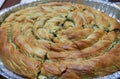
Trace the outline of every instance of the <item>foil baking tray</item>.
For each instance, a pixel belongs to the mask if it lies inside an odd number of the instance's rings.
[[[120,22],[120,8],[115,4],[110,3],[108,2],[93,0],[40,0],[38,1],[31,2],[27,3],[24,3],[18,4],[9,8],[4,9],[0,11],[0,25],[4,20],[4,19],[12,13],[24,8],[31,6],[36,6],[41,3],[56,2],[56,1],[59,2],[67,2],[78,3],[86,5],[93,7],[93,8],[98,10],[104,12],[110,16],[117,19],[118,22]],[[0,59],[0,75],[2,75],[7,78],[10,79],[25,79],[8,70],[4,65]],[[103,77],[95,78],[93,79],[116,79],[120,78],[120,71],[118,71],[114,73]]]

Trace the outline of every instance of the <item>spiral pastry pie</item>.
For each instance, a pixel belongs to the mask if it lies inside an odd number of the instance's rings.
[[[34,7],[29,7],[10,14],[1,25],[0,30],[0,56],[5,66],[12,71],[19,75],[32,79],[85,79],[89,79],[95,77],[108,75],[109,74],[118,71],[120,68],[120,45],[119,41],[120,37],[120,24],[114,19],[105,14],[104,13],[91,8],[85,5],[68,3],[66,2],[52,2],[50,3],[40,4]]]

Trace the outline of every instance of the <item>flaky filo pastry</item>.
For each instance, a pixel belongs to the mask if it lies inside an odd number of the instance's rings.
[[[105,14],[104,13],[91,8],[85,5],[79,4],[75,4],[64,2],[50,2],[52,3],[41,4],[34,7],[29,7],[10,14],[1,25],[0,30],[0,56],[5,66],[9,69],[17,74],[27,78],[36,79],[45,79],[49,78],[62,79],[89,79],[94,77],[103,76],[110,74],[119,70],[120,68],[120,43],[119,45],[120,34],[119,29],[120,31],[120,24],[114,19]]]

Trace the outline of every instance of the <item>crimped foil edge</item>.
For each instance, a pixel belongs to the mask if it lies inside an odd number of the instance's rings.
[[[26,3],[18,4],[9,8],[4,9],[0,11],[0,25],[4,20],[4,19],[12,13],[24,8],[31,6],[35,6],[39,4],[40,3],[44,3],[56,1],[62,2],[66,2],[79,3],[87,5],[92,7],[98,10],[106,13],[110,16],[117,19],[118,22],[120,22],[120,15],[119,17],[120,13],[120,8],[115,4],[108,2],[101,1],[97,0],[99,1],[93,0],[83,0],[85,1],[81,0],[42,0],[38,1],[35,1]],[[0,61],[0,74],[4,76],[9,79],[23,79],[23,78],[17,75],[10,71],[5,67],[4,66],[1,60]],[[114,73],[103,77],[95,78],[93,79],[116,79],[120,77],[120,71],[118,71]],[[90,2],[92,3],[86,3],[87,1]],[[97,5],[95,4],[100,4],[98,5]],[[116,12],[116,13],[114,12],[115,10]],[[100,5],[101,5],[102,6],[98,6]],[[105,6],[105,10],[104,8]]]

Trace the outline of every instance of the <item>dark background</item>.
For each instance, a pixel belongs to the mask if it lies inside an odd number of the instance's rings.
[[[0,7],[0,11],[1,9],[9,7],[16,4],[20,3],[21,0],[5,0],[5,2],[1,8]],[[111,2],[120,2],[120,0],[108,0]]]
[[[21,0],[5,0],[4,4],[3,5],[0,9],[1,11],[3,9],[14,5],[20,3]],[[108,1],[115,2],[120,2],[120,0],[110,0]],[[0,79],[7,79],[1,75],[0,74]]]
[[[0,9],[0,10],[14,5],[20,3],[21,0],[5,0],[5,1],[3,5]],[[0,79],[7,79],[1,75],[0,74]]]
[[[16,4],[20,3],[21,0],[5,0],[5,1],[3,5],[0,9],[0,10],[4,8],[6,8]]]
[[[108,1],[115,2],[120,2],[120,0],[110,0]]]

